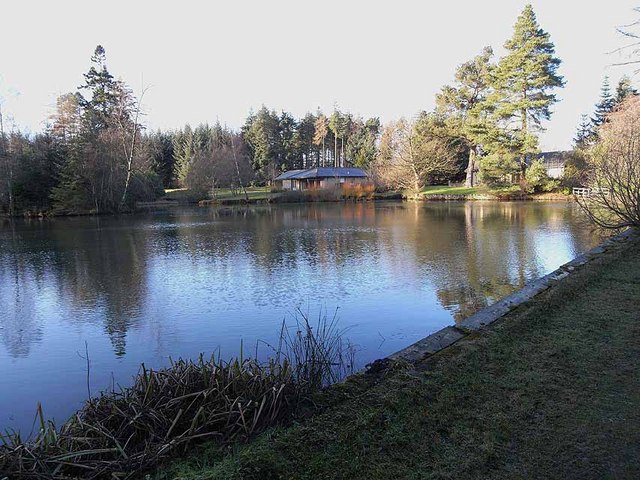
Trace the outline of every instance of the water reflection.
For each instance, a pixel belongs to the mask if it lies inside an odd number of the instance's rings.
[[[141,361],[156,365],[166,364],[168,356],[189,356],[221,346],[233,355],[241,339],[272,339],[282,318],[297,306],[340,308],[342,323],[362,349],[359,356],[363,363],[396,350],[446,324],[465,317],[560,265],[597,242],[572,204],[500,203],[426,204],[390,202],[209,209],[187,209],[114,218],[78,218],[22,221],[0,224],[0,384],[4,393],[0,399],[0,425],[25,422],[15,405],[33,405],[47,393],[37,383],[61,383],[60,398],[51,397],[53,415],[67,415],[85,396],[77,351],[83,351],[84,340],[90,344],[96,388],[103,388],[112,373],[125,383]]]

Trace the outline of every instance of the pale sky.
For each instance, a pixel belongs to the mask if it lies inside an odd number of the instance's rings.
[[[336,103],[341,109],[365,116],[379,116],[383,122],[434,108],[434,94],[452,79],[456,66],[478,54],[484,45],[491,45],[499,55],[526,0],[394,0],[378,1],[352,0],[312,2],[303,0],[179,1],[68,1],[2,0],[2,46],[0,50],[0,96],[3,112],[11,116],[19,127],[33,132],[41,130],[59,95],[73,90],[81,84],[95,46],[101,44],[106,48],[109,70],[138,91],[142,83],[151,87],[143,100],[148,128],[173,129],[188,123],[221,121],[237,129],[251,110],[263,105],[300,116],[319,107],[329,113]],[[540,143],[544,150],[569,148],[581,113],[591,113],[604,75],[609,74],[613,87],[623,73],[632,73],[631,67],[609,67],[621,57],[607,53],[625,44],[614,27],[634,21],[634,0],[532,0],[540,24],[550,34],[562,63],[560,70],[567,83]]]

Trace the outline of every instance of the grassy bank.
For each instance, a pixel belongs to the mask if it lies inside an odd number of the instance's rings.
[[[425,187],[421,193],[424,195],[473,195],[482,193],[486,193],[486,191],[480,187],[466,187],[462,186],[454,187],[443,185],[434,185]]]
[[[506,316],[481,333],[470,336],[417,365],[381,365],[372,373],[343,385],[317,403],[316,414],[289,427],[269,430],[247,445],[229,452],[210,445],[153,475],[158,479],[329,479],[560,478],[565,479],[640,478],[640,369],[636,360],[640,357],[640,243],[636,241],[605,253],[557,285]]]
[[[165,190],[165,196],[159,200],[181,202],[196,203],[202,199],[200,195],[195,194],[187,189],[184,188],[180,189],[169,189]],[[215,200],[241,200],[246,198],[243,191],[236,190],[232,190],[228,188],[220,188],[216,190]],[[269,199],[272,195],[269,187],[246,187],[247,196],[251,199]]]
[[[139,205],[145,207],[157,205],[164,206],[174,203],[198,203],[202,206],[209,205],[229,205],[249,203],[296,203],[338,201],[351,199],[355,197],[330,190],[324,191],[315,191],[271,192],[269,187],[252,187],[247,189],[247,195],[226,189],[218,189],[215,198],[202,200],[186,189],[166,190],[164,197],[155,202],[149,202]],[[560,193],[527,195],[522,193],[518,185],[499,188],[489,188],[485,186],[473,187],[452,187],[444,185],[427,186],[416,196],[399,190],[380,192],[374,192],[356,198],[372,200],[400,200],[410,198],[416,200],[474,200],[478,199],[513,200],[524,200],[528,199],[553,200],[570,198]]]
[[[568,196],[561,192],[529,194],[523,194],[519,186],[515,185],[500,187],[492,187],[484,186],[470,187],[458,186],[456,187],[432,185],[424,188],[420,194],[423,198],[427,199],[431,197],[459,196],[463,199],[472,199],[475,197],[491,197],[496,199],[525,198],[535,199],[548,197],[559,198],[563,198]]]

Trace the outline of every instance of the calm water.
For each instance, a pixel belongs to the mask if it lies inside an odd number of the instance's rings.
[[[153,367],[167,365],[169,357],[190,357],[220,348],[224,357],[238,353],[241,338],[247,346],[258,340],[274,341],[283,318],[291,319],[296,306],[316,316],[321,309],[338,310],[341,327],[349,327],[348,336],[359,348],[357,356],[360,365],[398,350],[440,328],[462,318],[548,272],[597,243],[576,207],[570,204],[524,203],[424,203],[384,203],[283,206],[240,209],[187,209],[112,218],[71,218],[0,223],[0,426],[30,431],[37,401],[42,401],[46,414],[61,422],[79,407],[87,395],[85,341],[90,355],[92,393],[115,383],[127,384],[141,362]]]

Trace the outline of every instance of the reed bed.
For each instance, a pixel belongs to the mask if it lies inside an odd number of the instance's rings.
[[[87,401],[84,407],[58,429],[52,421],[46,421],[40,404],[37,410],[39,432],[31,439],[23,439],[18,431],[0,434],[0,479],[129,479],[157,464],[160,460],[184,452],[195,443],[208,440],[224,443],[242,441],[291,415],[300,402],[323,387],[340,380],[353,371],[353,348],[343,340],[335,315],[331,319],[321,313],[314,325],[307,315],[298,310],[293,326],[283,323],[278,346],[269,346],[271,355],[263,362],[255,358],[243,358],[242,347],[240,356],[230,361],[201,355],[197,360],[173,360],[168,368],[155,370],[142,366],[132,385],[124,388],[113,389]]]

